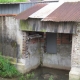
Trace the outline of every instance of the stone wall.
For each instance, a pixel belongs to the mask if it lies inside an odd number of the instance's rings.
[[[73,34],[72,41],[72,47],[71,60],[71,70],[69,74],[69,80],[80,80],[80,23],[78,23],[77,26],[76,34]]]

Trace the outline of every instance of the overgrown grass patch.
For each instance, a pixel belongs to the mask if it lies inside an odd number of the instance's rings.
[[[10,63],[9,59],[4,57],[1,55],[0,56],[0,75],[1,77],[5,77],[10,78],[19,76],[20,74],[17,70],[15,66]]]

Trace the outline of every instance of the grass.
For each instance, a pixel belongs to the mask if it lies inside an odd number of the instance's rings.
[[[32,73],[28,73],[26,76],[22,75],[20,76],[18,80],[38,80],[38,77],[37,77],[34,79],[33,79],[35,75],[33,71]],[[51,75],[48,80],[54,80],[53,75]]]
[[[10,63],[9,59],[6,58],[1,55],[0,56],[0,77],[5,77],[10,78],[19,76],[20,74],[17,70],[15,66]]]
[[[32,73],[28,73],[26,76],[27,80],[28,79],[34,78],[35,75],[33,71]]]
[[[0,0],[0,3],[8,3],[19,2],[27,2],[29,0]]]
[[[32,73],[27,73],[27,75],[23,76],[25,75],[21,75],[18,80],[32,80],[33,79],[35,75],[33,71]],[[38,80],[37,78],[36,80]]]
[[[54,80],[52,74],[49,78],[49,80]]]

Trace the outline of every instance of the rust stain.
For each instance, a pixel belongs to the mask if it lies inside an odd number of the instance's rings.
[[[18,14],[0,14],[0,16],[16,16]]]

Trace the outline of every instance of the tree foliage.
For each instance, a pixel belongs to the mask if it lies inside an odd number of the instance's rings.
[[[7,3],[18,2],[26,2],[28,0],[0,0],[0,3]]]

